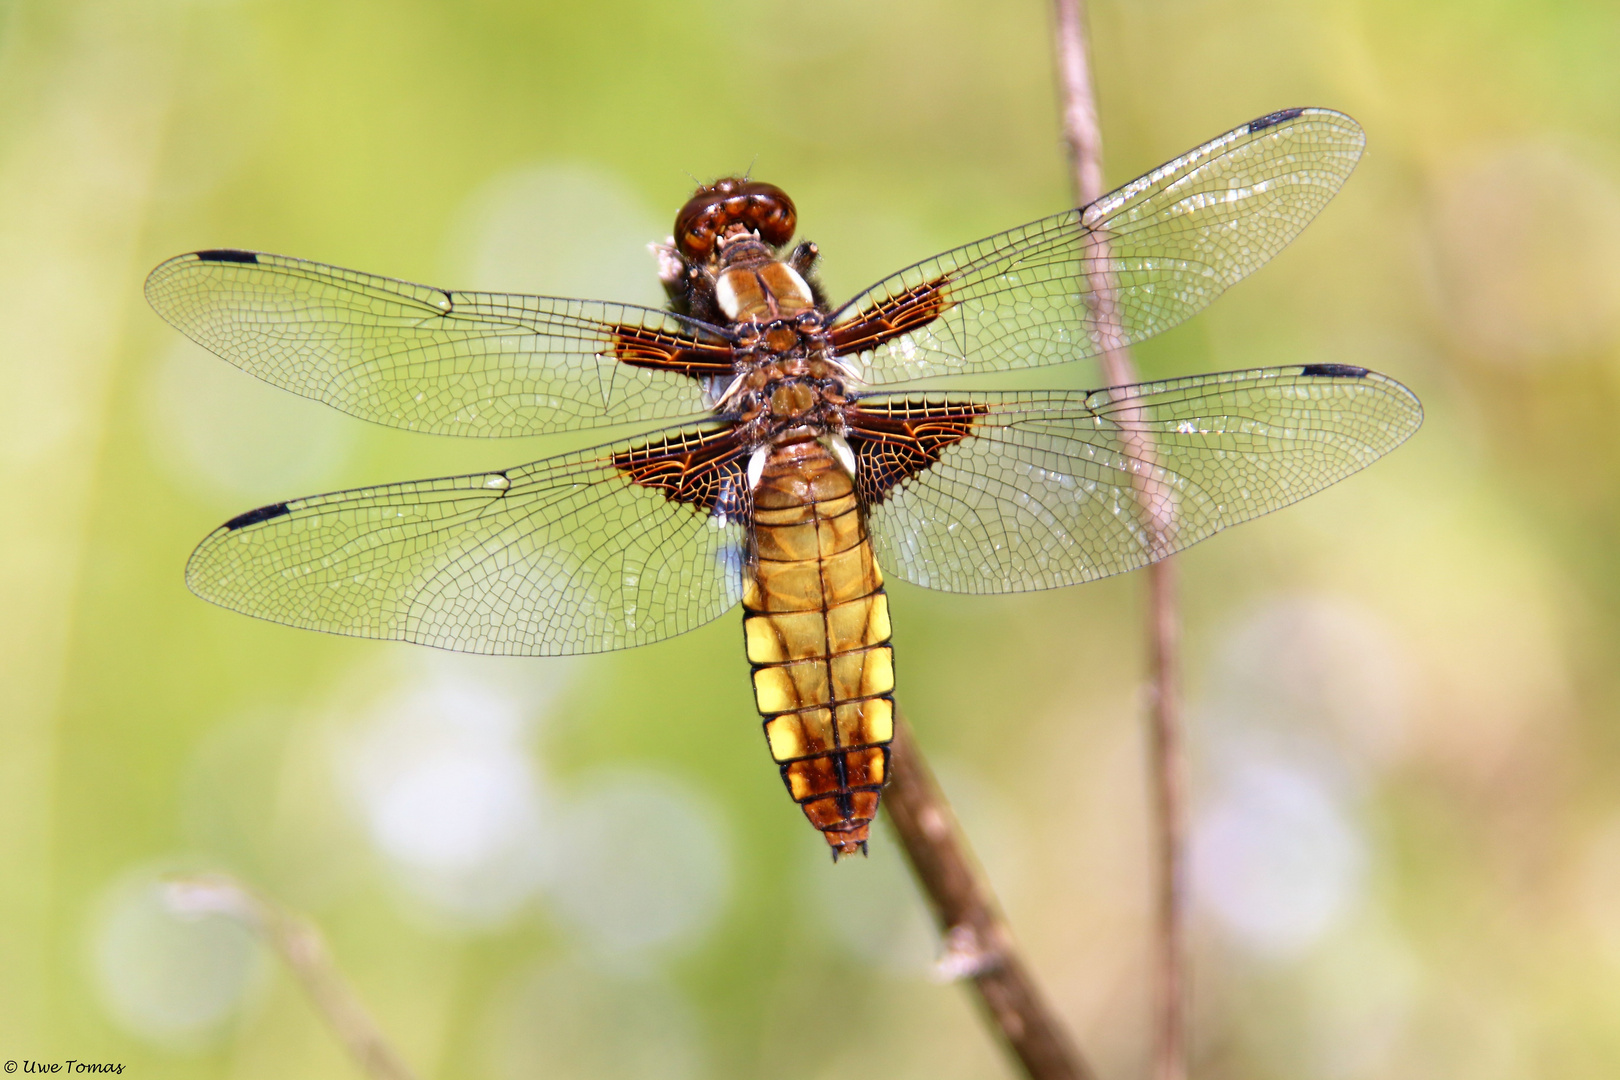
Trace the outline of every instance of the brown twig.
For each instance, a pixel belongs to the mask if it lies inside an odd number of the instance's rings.
[[[895,737],[891,752],[891,777],[884,801],[887,818],[900,838],[915,875],[934,912],[947,948],[939,970],[949,978],[972,978],[991,1023],[1031,1080],[1094,1080],[1094,1073],[1065,1035],[1020,956],[1006,924],[944,796],[916,744],[908,724],[897,712]]]
[[[181,915],[223,914],[236,919],[254,931],[276,951],[302,985],[313,1004],[365,1075],[376,1080],[414,1080],[414,1074],[390,1045],[330,957],[320,933],[311,923],[257,894],[227,874],[208,874],[169,878],[166,895],[170,909]]]
[[[1174,504],[1169,489],[1157,479],[1152,437],[1129,416],[1121,417],[1121,439],[1132,473],[1152,563],[1147,569],[1150,702],[1150,778],[1157,830],[1155,841],[1157,962],[1155,966],[1155,1080],[1183,1080],[1188,1074],[1184,863],[1185,777],[1179,709],[1179,610],[1173,561],[1164,557],[1174,525]],[[1082,0],[1055,0],[1055,40],[1064,120],[1077,203],[1085,207],[1104,195],[1100,128],[1086,42]],[[1094,327],[1105,379],[1111,385],[1132,384],[1138,380],[1122,335],[1106,237],[1085,232]]]

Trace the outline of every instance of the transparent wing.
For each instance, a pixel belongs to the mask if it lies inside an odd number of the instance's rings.
[[[654,443],[626,442],[548,459],[502,472],[392,484],[294,500],[247,512],[214,531],[197,548],[187,565],[187,583],[197,595],[233,610],[284,624],[346,635],[410,641],[463,652],[534,656],[587,653],[641,645],[678,634],[714,619],[736,603],[741,593],[743,526],[709,508],[745,490],[745,467],[728,430],[688,430]],[[710,507],[676,500],[705,488]]]
[[[713,327],[668,313],[628,305],[517,295],[447,291],[277,255],[220,249],[181,255],[158,266],[146,280],[146,297],[160,315],[196,342],[260,379],[370,421],[408,429],[457,435],[512,436],[591,428],[630,421],[690,419],[707,412],[706,377],[730,373],[731,349]]]
[[[1311,365],[1216,374],[1081,393],[876,394],[861,398],[860,411],[880,435],[868,439],[857,426],[850,439],[857,454],[857,477],[899,477],[888,490],[864,490],[875,549],[886,572],[920,585],[964,594],[1017,592],[1067,585],[1133,570],[1226,528],[1290,504],[1365,467],[1415,433],[1423,418],[1420,403],[1406,387],[1378,373],[1338,365]],[[929,448],[926,431],[947,433]],[[909,452],[901,439],[922,438]]]
[[[1013,370],[1073,360],[1150,337],[1182,322],[1271,258],[1309,223],[1340,188],[1361,156],[1365,134],[1352,118],[1326,109],[1292,109],[1255,120],[1213,140],[1088,205],[964,246],[908,268],[854,298],[834,315],[833,342],[870,383],[880,385],[954,374]],[[1097,327],[1098,295],[1112,296],[1119,332],[1105,342]]]

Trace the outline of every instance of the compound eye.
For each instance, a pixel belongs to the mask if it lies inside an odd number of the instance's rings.
[[[700,259],[708,255],[713,248],[716,236],[715,224],[717,217],[713,201],[694,198],[685,205],[677,217],[674,230],[674,238],[677,249],[686,257]]]
[[[745,193],[746,203],[741,218],[757,231],[763,241],[773,246],[783,245],[792,238],[796,224],[796,208],[785,192],[773,185],[761,183],[750,183]]]

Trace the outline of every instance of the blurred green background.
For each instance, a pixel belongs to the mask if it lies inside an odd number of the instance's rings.
[[[270,1078],[356,1075],[286,973],[232,923],[169,916],[153,883],[171,870],[227,869],[319,920],[341,965],[415,1069],[428,1078],[971,1077],[1009,1075],[961,987],[930,980],[934,943],[887,829],[866,861],[836,867],[784,794],[758,734],[735,615],[653,648],[570,661],[495,660],[305,633],[237,617],[188,595],[180,572],[193,543],[237,511],[313,491],[519,463],[596,439],[476,442],[386,432],[258,383],[181,339],[143,304],[142,276],[167,255],[210,246],[266,249],[435,284],[658,302],[650,255],[694,181],[748,168],[792,192],[838,296],[922,256],[1067,206],[1045,4],[598,0],[591,4],[400,0],[10,0],[0,15],[0,1059],[121,1061],[132,1076]],[[1295,245],[1200,317],[1136,353],[1145,375],[1312,361],[1368,364],[1402,379],[1425,400],[1426,428],[1387,461],[1300,506],[1221,536],[1185,556],[1189,725],[1193,734],[1197,1074],[1210,1078],[1612,1077],[1620,1073],[1620,568],[1614,556],[1620,488],[1620,8],[1607,1],[1103,0],[1091,13],[1109,179],[1121,182],[1244,120],[1287,105],[1329,104],[1365,124],[1370,152],[1341,195]],[[1138,579],[986,600],[892,588],[902,696],[1046,986],[1105,1078],[1144,1075],[1148,890]],[[1002,385],[1090,386],[1097,375],[1074,364]]]

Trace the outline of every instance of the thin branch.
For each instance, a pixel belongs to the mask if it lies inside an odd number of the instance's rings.
[[[1173,561],[1163,557],[1174,529],[1174,503],[1170,489],[1157,478],[1153,440],[1131,417],[1122,417],[1121,442],[1134,471],[1132,475],[1150,553],[1159,558],[1147,570],[1150,703],[1150,779],[1155,814],[1156,928],[1154,1076],[1159,1080],[1183,1080],[1188,1075],[1185,865],[1186,772],[1181,734],[1179,683],[1180,618]],[[1086,41],[1082,0],[1055,0],[1057,66],[1077,205],[1086,206],[1104,194],[1100,127]],[[1103,373],[1109,385],[1125,385],[1139,381],[1123,338],[1106,237],[1087,233],[1089,280],[1097,342],[1101,350]]]
[[[1068,1039],[1017,950],[1013,937],[952,813],[907,724],[897,710],[895,736],[891,752],[890,780],[884,799],[886,817],[900,837],[916,878],[929,900],[947,947],[939,969],[948,978],[972,978],[992,1026],[1032,1080],[1094,1080],[1095,1074]]]
[[[1152,792],[1157,829],[1155,851],[1157,890],[1155,915],[1159,938],[1155,1072],[1156,1080],[1185,1080],[1189,1073],[1187,1015],[1188,1001],[1185,868],[1186,772],[1180,712],[1179,663],[1180,627],[1174,559],[1164,559],[1148,567],[1149,655],[1151,686],[1149,755]]]
[[[228,874],[209,874],[170,878],[166,883],[168,904],[177,914],[194,917],[218,913],[235,918],[255,932],[278,953],[303,987],[316,1011],[322,1016],[365,1075],[375,1080],[416,1080],[413,1073],[389,1043],[333,961],[318,930],[310,922],[259,895]]]

